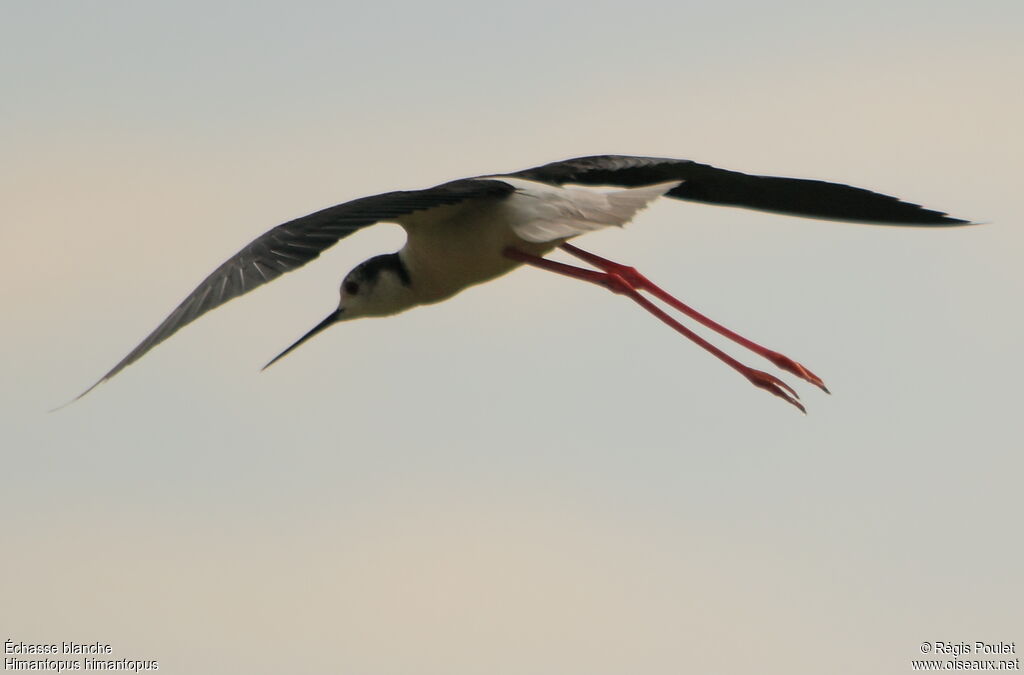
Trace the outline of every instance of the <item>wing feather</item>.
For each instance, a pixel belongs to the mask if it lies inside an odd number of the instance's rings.
[[[260,236],[222,264],[208,276],[133,350],[99,380],[76,398],[80,398],[104,381],[108,380],[189,323],[217,307],[315,259],[325,250],[341,239],[362,228],[418,211],[456,204],[474,199],[503,198],[515,189],[506,183],[497,180],[463,179],[423,190],[392,192],[358,199],[324,209],[277,226]]]
[[[742,207],[799,216],[890,225],[963,225],[969,222],[886,195],[847,185],[806,179],[751,175],[722,169],[688,160],[610,155],[602,155],[560,161],[507,175],[558,185],[569,183],[634,187],[676,180],[683,181],[681,185],[667,193],[666,197],[712,204]]]

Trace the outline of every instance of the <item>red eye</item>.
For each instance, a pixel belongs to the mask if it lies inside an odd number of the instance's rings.
[[[350,295],[354,295],[358,294],[360,286],[359,286],[358,282],[352,281],[347,281],[343,283],[343,288],[346,293]]]

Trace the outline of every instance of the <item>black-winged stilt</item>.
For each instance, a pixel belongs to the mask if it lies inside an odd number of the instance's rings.
[[[795,391],[776,376],[743,365],[686,328],[639,292],[645,291],[702,324],[771,361],[776,366],[827,391],[821,379],[794,360],[741,337],[688,307],[631,268],[579,249],[567,241],[586,232],[625,223],[655,198],[665,197],[825,219],[893,225],[952,226],[969,222],[860,188],[815,180],[749,175],[686,160],[608,155],[570,159],[516,172],[462,179],[421,190],[391,192],[342,203],[280,225],[260,236],[217,268],[140,344],[78,398],[121,371],[185,325],[218,306],[312,260],[343,237],[378,222],[396,222],[406,230],[407,242],[399,252],[373,257],[354,268],[341,283],[339,308],[270,362],[268,366],[331,325],[354,318],[392,315],[416,306],[445,300],[466,288],[494,278],[524,264],[594,283],[626,296],[745,376],[750,382],[804,410]],[[596,271],[542,258],[557,247],[594,266]]]

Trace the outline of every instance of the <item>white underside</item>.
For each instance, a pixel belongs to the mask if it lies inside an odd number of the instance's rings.
[[[416,295],[425,303],[442,300],[469,286],[489,280],[508,272],[521,264],[504,256],[502,252],[509,246],[537,256],[546,254],[569,238],[610,226],[622,226],[651,202],[681,183],[677,181],[631,189],[609,190],[583,187],[559,187],[517,178],[495,176],[488,179],[503,181],[515,187],[517,192],[499,201],[475,202],[437,208],[403,217],[398,221],[408,233],[408,241],[400,253],[413,281]]]

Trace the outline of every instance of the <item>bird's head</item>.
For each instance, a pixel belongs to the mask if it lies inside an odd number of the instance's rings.
[[[397,253],[375,256],[358,265],[347,274],[341,283],[339,308],[267,364],[266,368],[317,334],[336,323],[358,318],[376,316],[386,316],[398,313],[419,304],[410,290],[410,279],[408,271]]]
[[[345,320],[370,316],[387,316],[401,312],[416,304],[410,290],[410,279],[408,271],[397,252],[373,257],[358,265],[347,274],[341,283],[339,309]]]

